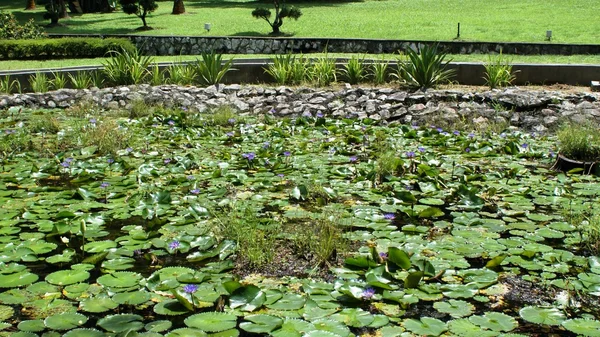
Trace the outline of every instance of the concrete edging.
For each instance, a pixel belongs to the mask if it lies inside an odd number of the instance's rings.
[[[541,85],[558,84],[589,86],[592,81],[600,79],[600,65],[570,64],[513,64],[516,79],[512,84],[519,85]],[[244,59],[235,61],[233,66],[236,70],[228,73],[223,80],[224,84],[239,83],[245,84],[268,83],[274,83],[269,75],[265,73],[264,69],[268,64],[270,60],[266,59]],[[463,62],[452,62],[447,66],[451,69],[455,69],[456,75],[453,79],[457,84],[468,85],[485,85],[484,79],[485,69],[483,63]],[[64,73],[75,73],[79,71],[90,71],[102,69],[102,66],[91,66],[89,67],[72,67],[52,69],[0,71],[0,77],[8,75],[19,81],[24,90],[29,89],[29,77],[37,73],[43,73],[51,77],[53,72]],[[162,71],[174,63],[166,62],[160,62],[159,67]],[[389,62],[390,70],[395,70],[397,62]],[[337,59],[338,68],[342,67],[344,60]],[[365,62],[374,62],[372,59]]]

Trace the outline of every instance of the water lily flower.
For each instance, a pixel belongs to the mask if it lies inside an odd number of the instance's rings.
[[[550,150],[549,154],[551,158],[555,157],[555,152],[552,150]]]
[[[283,152],[283,155],[287,157],[291,155],[292,154],[288,151],[284,151],[286,152]]]
[[[188,284],[184,286],[183,289],[185,293],[191,294],[197,291],[198,290],[198,286],[195,284]]]
[[[126,147],[126,152],[130,153],[133,152],[133,148],[129,147],[127,149]]]
[[[352,163],[354,163],[359,159],[355,156],[351,156],[349,159],[349,161]]]
[[[264,142],[263,145],[263,149],[265,149],[269,148],[270,144],[270,142],[266,141],[268,142]]]
[[[181,245],[179,241],[177,240],[173,240],[175,241],[170,242],[168,246],[170,248],[168,249],[174,250],[180,247]]]
[[[384,214],[384,219],[389,220],[394,220],[395,218],[395,214],[391,213],[388,213]]]
[[[371,287],[368,287],[363,291],[362,296],[365,299],[371,299],[375,294],[375,289]]]
[[[169,158],[167,158],[163,160],[164,164],[169,164],[171,161],[171,159]]]
[[[200,192],[200,190],[196,188],[196,189],[191,190],[190,193],[194,194],[195,195],[199,194]]]
[[[16,132],[17,131],[12,129],[9,129],[5,130],[5,133],[8,134],[15,134]]]
[[[233,125],[234,123],[235,125],[236,120],[234,118],[230,118],[229,120],[228,118],[228,123]]]
[[[414,158],[415,156],[415,152],[413,151],[409,151],[405,153],[408,158]]]
[[[65,168],[66,168],[70,167],[70,163],[66,161],[65,161],[60,164],[60,165]]]
[[[379,255],[380,258],[384,261],[388,259],[388,254],[384,252],[380,252]]]
[[[246,160],[252,161],[256,156],[254,152],[248,152],[250,153],[246,153],[242,154],[242,157],[248,159]]]
[[[440,133],[444,130],[440,127],[437,127],[436,130],[436,131]]]
[[[502,137],[503,139],[506,138],[506,133],[502,132],[504,133],[502,133],[499,135],[501,139]]]
[[[525,149],[528,147],[528,144],[526,143],[524,143],[520,146]]]
[[[320,118],[324,117],[323,113],[320,112],[319,111],[316,115],[317,118]]]
[[[275,108],[271,108],[269,111],[269,113],[273,114],[277,112],[276,111]]]
[[[226,135],[228,137],[233,137],[234,136],[234,132],[227,132]]]
[[[424,147],[420,146],[419,148],[418,146],[418,151],[422,153],[426,152],[426,149]]]
[[[111,185],[107,182],[104,182],[100,184],[100,188],[104,189],[110,186]]]
[[[304,111],[302,115],[304,117],[312,117],[312,114],[308,111]]]
[[[278,177],[282,178],[286,175],[283,174],[277,174]]]
[[[168,123],[168,125],[172,126],[175,125],[175,121],[171,120],[169,120]]]
[[[185,178],[188,180],[193,180],[196,178],[192,175],[189,175]]]
[[[475,134],[472,132],[468,134],[468,137],[471,139],[475,137]]]
[[[457,136],[461,134],[460,133],[458,130],[456,130],[452,133]]]
[[[108,158],[107,161],[108,164],[110,164],[114,163],[114,159],[110,158]]]
[[[468,146],[465,150],[465,152],[469,153],[470,152],[470,148]]]
[[[95,125],[97,123],[97,119],[93,118],[92,118],[88,121],[92,124]]]

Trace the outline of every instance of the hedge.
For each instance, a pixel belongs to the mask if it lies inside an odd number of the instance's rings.
[[[102,39],[100,38],[59,38],[57,39],[19,40],[0,40],[0,60],[28,59],[33,60],[41,60],[67,58],[89,58],[104,57],[111,54],[111,52],[125,50],[132,51],[136,48],[129,39],[111,38]]]

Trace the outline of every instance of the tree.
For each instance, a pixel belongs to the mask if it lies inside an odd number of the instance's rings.
[[[121,7],[126,14],[134,14],[142,20],[143,24],[142,30],[148,30],[153,29],[147,25],[146,18],[147,14],[157,9],[158,5],[155,0],[120,0]]]
[[[35,10],[36,8],[35,0],[27,0],[27,2],[25,10]]]
[[[47,12],[43,15],[44,19],[50,19],[51,21],[50,26],[58,25],[58,20],[61,18],[68,18],[67,9],[64,0],[51,0],[45,7]]]
[[[258,19],[262,18],[269,23],[272,28],[272,32],[271,35],[280,35],[280,28],[283,23],[283,19],[287,17],[297,20],[302,14],[301,10],[293,6],[289,7],[282,3],[280,3],[280,0],[274,0],[275,13],[275,17],[272,23],[270,20],[272,14],[270,10],[266,8],[257,8],[252,12],[252,16]]]
[[[174,0],[174,4],[172,12],[172,14],[181,14],[185,13],[185,11],[184,0]]]

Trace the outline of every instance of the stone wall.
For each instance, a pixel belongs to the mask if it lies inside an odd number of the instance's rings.
[[[285,54],[290,52],[299,53],[311,53],[328,51],[334,53],[365,53],[369,54],[396,53],[400,50],[417,49],[426,44],[433,44],[439,42],[429,41],[358,39],[322,38],[281,38],[259,37],[214,37],[192,36],[157,36],[123,35],[83,35],[85,36],[118,37],[131,39],[138,48],[148,55],[197,55],[203,52],[214,50],[219,53],[230,54]],[[452,54],[485,54],[502,52],[506,54],[533,55],[547,54],[560,55],[587,54],[600,54],[600,45],[582,44],[527,43],[505,42],[482,42],[440,41],[440,47]],[[75,36],[79,35],[65,35],[51,34],[52,37]]]
[[[433,123],[450,126],[456,123],[488,124],[493,123],[541,132],[556,128],[560,122],[568,119],[580,121],[593,120],[600,122],[600,104],[597,93],[567,93],[548,91],[530,91],[514,88],[481,92],[468,92],[452,90],[435,90],[415,93],[389,88],[346,87],[342,89],[326,89],[250,86],[235,84],[205,87],[184,87],[172,85],[152,86],[147,85],[84,90],[64,89],[48,93],[0,95],[0,109],[17,106],[48,108],[65,108],[84,102],[90,102],[106,109],[129,109],[134,101],[142,101],[150,105],[161,105],[205,112],[222,105],[230,105],[243,114],[270,114],[283,117],[295,117],[307,114],[315,115],[320,113],[327,116],[343,118],[369,118],[388,122],[393,121],[418,124]]]

